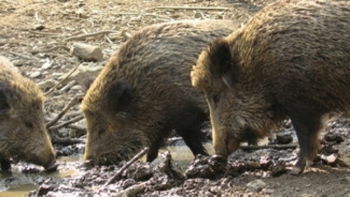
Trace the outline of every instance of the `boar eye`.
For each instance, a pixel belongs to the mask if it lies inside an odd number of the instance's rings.
[[[214,103],[218,103],[220,98],[218,94],[213,94],[212,97],[212,99]]]
[[[25,126],[28,128],[32,129],[33,128],[33,124],[30,122],[26,121],[25,123],[24,121]]]
[[[105,131],[104,129],[98,129],[98,135],[102,135]]]

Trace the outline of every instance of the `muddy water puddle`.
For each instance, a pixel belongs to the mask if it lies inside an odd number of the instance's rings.
[[[58,159],[59,166],[57,172],[50,173],[46,173],[42,171],[32,173],[25,172],[24,168],[28,168],[27,164],[19,165],[13,165],[11,173],[0,173],[0,197],[19,197],[28,196],[29,192],[37,188],[39,184],[48,178],[57,179],[57,180],[62,179],[68,177],[75,177],[83,174],[83,171],[79,170],[79,166],[82,160],[82,155],[62,157]],[[175,145],[173,146],[168,146],[161,149],[159,153],[164,153],[167,151],[171,152],[172,157],[176,164],[181,170],[185,170],[193,159],[195,158],[187,146],[183,145]],[[209,154],[213,154],[213,146],[208,142],[205,146],[209,153]],[[36,171],[37,171],[38,167],[35,167]],[[144,162],[145,158],[142,159]]]
[[[77,176],[82,173],[78,169],[74,167],[80,162],[81,155],[76,156],[62,157],[58,159],[59,166],[57,172],[48,173],[41,171],[37,171],[43,169],[36,167],[32,167],[37,172],[29,173],[31,172],[26,172],[28,167],[26,164],[13,165],[11,171],[12,172],[0,172],[0,197],[21,197],[28,196],[29,192],[37,188],[38,183],[42,182],[48,178],[57,179],[61,179],[67,177],[72,177]],[[31,164],[28,168],[32,169]]]
[[[182,145],[178,146],[169,146],[165,147],[160,150],[160,153],[164,153],[167,151],[169,151],[170,152],[175,164],[183,171],[187,168],[189,164],[193,161],[194,157],[194,156],[190,150],[186,145]],[[206,143],[204,146],[210,155],[214,154],[214,150],[212,144],[210,143]]]

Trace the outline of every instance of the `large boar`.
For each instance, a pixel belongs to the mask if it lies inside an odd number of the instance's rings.
[[[207,154],[202,142],[201,124],[209,117],[205,101],[200,92],[191,86],[190,71],[200,52],[210,41],[229,34],[236,26],[230,21],[207,20],[209,21],[185,21],[153,25],[145,28],[138,32],[123,45],[116,54],[114,54],[89,89],[82,102],[82,109],[86,117],[88,130],[85,158],[102,164],[115,163],[129,158],[138,152],[144,146],[150,146],[147,156],[147,160],[151,161],[157,157],[159,148],[172,129],[176,130],[194,154]]]
[[[35,83],[19,74],[17,68],[12,65],[6,58],[0,56],[0,164],[2,169],[7,171],[10,167],[10,160],[21,160],[44,166],[47,170],[55,167],[55,154],[44,123],[43,104],[43,95],[42,93]]]
[[[283,120],[289,117],[296,131],[300,147],[299,157],[293,172],[300,173],[304,170],[306,164],[316,156],[319,146],[318,137],[327,117],[332,113],[347,112],[350,108],[350,1],[344,0],[281,0],[264,8],[249,21],[246,26],[226,37],[212,42],[207,49],[201,53],[191,73],[192,85],[202,90],[205,94],[209,105],[213,136],[214,148],[217,154],[227,156],[238,148],[241,141],[254,141],[259,137],[265,136]]]

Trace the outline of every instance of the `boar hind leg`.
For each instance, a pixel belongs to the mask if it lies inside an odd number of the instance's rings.
[[[0,161],[1,169],[4,171],[8,171],[11,167],[10,161],[9,161],[5,159],[3,159],[0,155]]]
[[[318,138],[319,132],[322,127],[321,118],[322,114],[320,109],[316,108],[309,108],[301,110],[300,113],[294,113],[290,116],[297,135],[300,149],[296,165],[292,171],[292,174],[299,174],[303,172],[308,161],[312,161],[316,156],[318,152],[319,148],[319,142]]]

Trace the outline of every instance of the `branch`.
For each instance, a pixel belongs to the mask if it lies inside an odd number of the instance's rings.
[[[118,32],[111,30],[103,30],[101,31],[100,31],[92,33],[79,35],[70,37],[65,40],[65,42],[67,42],[73,40],[79,40],[87,37],[91,37],[103,34],[116,33]]]
[[[193,7],[177,6],[157,6],[159,7],[155,7],[155,9],[166,9],[183,10],[216,10],[221,11],[219,10],[224,11],[229,10],[229,8],[223,7]]]
[[[12,54],[19,57],[30,60],[34,60],[38,62],[40,62],[40,59],[37,58],[33,56],[33,57],[19,53],[11,51],[8,51],[8,53]]]
[[[81,115],[78,116],[68,121],[62,123],[56,126],[53,126],[48,129],[50,130],[57,130],[61,128],[65,127],[71,124],[79,121],[83,119],[84,117]]]
[[[84,140],[80,139],[76,139],[68,138],[53,137],[52,139],[52,143],[55,144],[57,144],[65,146],[71,145],[75,144],[84,143]]]
[[[53,92],[58,86],[66,81],[75,71],[79,68],[80,64],[75,67],[62,79],[50,89],[45,93],[46,96]]]
[[[48,129],[58,122],[76,103],[82,98],[82,95],[78,95],[74,97],[64,108],[55,118],[46,124],[46,128]]]
[[[68,128],[80,131],[82,131],[86,132],[86,128],[75,125],[67,125]]]
[[[252,145],[248,146],[241,146],[240,148],[243,150],[250,150],[267,149],[271,148],[274,149],[288,149],[293,148],[293,149],[298,147],[299,146],[295,144],[281,145],[275,144],[277,145],[271,145],[255,146]]]
[[[112,183],[116,178],[122,174],[125,169],[126,169],[132,164],[140,158],[145,154],[148,152],[149,148],[147,147],[146,147],[137,154],[123,166],[117,171],[115,175],[108,180],[102,187],[103,188],[104,188],[108,185]]]
[[[54,46],[48,49],[35,50],[31,51],[32,54],[43,53],[45,53],[53,51],[58,49],[61,48],[66,49],[64,50],[69,51],[69,48],[67,46],[63,45],[56,45],[58,46]]]
[[[115,197],[120,197],[131,196],[135,196],[139,193],[143,191],[146,187],[147,182],[144,182],[140,183],[136,185],[134,185],[128,188],[113,195]]]

